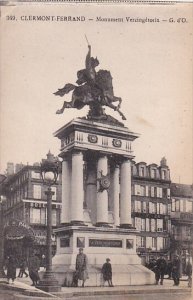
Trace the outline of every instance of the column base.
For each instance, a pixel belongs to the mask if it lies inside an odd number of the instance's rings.
[[[57,280],[55,279],[54,274],[52,271],[46,271],[43,276],[43,279],[39,281],[38,285],[36,287],[46,292],[57,292],[61,291],[61,286],[59,286],[59,284]]]
[[[89,226],[87,225],[82,221],[73,220],[67,225],[76,226]]]
[[[135,228],[131,225],[133,224],[119,224],[121,225],[118,227],[122,228],[129,229],[133,229]]]
[[[112,228],[112,226],[106,222],[98,222],[94,225],[97,227],[105,227]]]

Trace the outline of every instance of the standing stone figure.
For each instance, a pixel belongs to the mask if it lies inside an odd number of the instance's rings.
[[[79,254],[77,254],[76,261],[76,270],[77,278],[82,281],[82,286],[83,288],[86,280],[87,278],[88,280],[88,269],[87,271],[88,265],[88,260],[86,254],[83,253],[83,248],[79,248]]]

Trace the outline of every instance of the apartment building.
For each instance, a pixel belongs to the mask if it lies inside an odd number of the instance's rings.
[[[145,265],[151,256],[157,257],[161,253],[168,254],[170,243],[171,220],[170,219],[171,206],[170,187],[171,182],[170,177],[170,171],[165,158],[162,158],[160,165],[154,164],[147,165],[145,162],[133,163],[132,170],[132,218],[133,226],[138,230],[137,237],[137,252],[142,258]]]
[[[5,252],[8,254],[14,250],[18,256],[25,255],[31,246],[30,240],[27,233],[27,228],[32,229],[34,237],[33,246],[36,252],[41,256],[46,253],[46,241],[47,203],[45,192],[48,188],[43,183],[40,173],[40,164],[36,163],[32,165],[27,165],[17,164],[14,169],[14,165],[9,162],[7,172],[7,178],[2,181],[1,186],[1,193],[5,198],[3,209],[4,213],[5,239]],[[52,190],[54,194],[52,198],[52,223],[54,228],[60,224],[61,200],[61,174],[60,174],[56,185],[52,186]],[[55,251],[56,246],[55,237],[53,234],[53,254]],[[17,231],[21,231],[22,227],[25,234],[19,234]],[[7,229],[10,234],[5,234]],[[15,226],[18,230],[13,230]]]

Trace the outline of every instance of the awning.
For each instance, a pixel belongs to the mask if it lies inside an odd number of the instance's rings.
[[[8,240],[20,240],[26,238],[32,240],[36,239],[35,238],[34,232],[32,228],[28,225],[22,221],[15,219],[14,219],[10,221],[9,226],[8,224],[5,228],[5,238]]]

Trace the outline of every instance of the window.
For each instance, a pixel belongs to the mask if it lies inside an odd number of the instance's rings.
[[[178,200],[177,199],[175,205],[176,203],[175,207],[176,205],[176,211],[178,211],[179,213],[180,209],[180,201]]]
[[[171,211],[175,212],[176,211],[175,200],[176,199],[172,199]]]
[[[188,200],[186,200],[186,205],[185,209],[186,207],[186,212],[191,213],[193,212],[193,202]]]
[[[156,238],[154,237],[152,237],[152,250],[156,250],[157,243],[156,242]]]
[[[151,178],[156,178],[156,169],[151,169]]]
[[[42,224],[46,224],[46,209],[45,208],[41,208],[40,222]]]
[[[150,202],[149,203],[149,213],[156,213],[156,203]]]
[[[163,219],[157,219],[157,230],[158,232],[162,232],[163,230]]]
[[[145,231],[145,219],[142,218],[141,221],[141,230],[144,231]]]
[[[157,250],[159,250],[163,249],[163,237],[157,237]]]
[[[41,199],[41,186],[39,185],[33,185],[33,198],[37,199]]]
[[[167,198],[170,198],[170,189],[168,187],[167,192]]]
[[[152,248],[152,237],[146,237],[146,248]]]
[[[151,231],[154,232],[156,231],[156,220],[154,219],[150,219],[151,225]]]
[[[135,221],[135,228],[140,231],[141,231],[141,218],[137,218],[136,216]]]
[[[142,165],[139,169],[139,175],[143,177],[145,177],[146,173],[145,175],[145,167],[143,166]]]
[[[30,222],[33,223],[40,224],[40,219],[41,221],[40,215],[41,217],[40,210],[39,208],[30,208]]]
[[[140,247],[145,247],[145,237],[137,236],[136,239],[136,244],[137,248]]]
[[[56,209],[52,209],[52,225],[55,226],[57,225],[56,216]]]
[[[158,198],[162,198],[162,188],[158,187],[157,188],[157,196]]]
[[[135,201],[135,212],[141,212],[141,201]]]
[[[34,179],[40,179],[40,173],[35,171],[31,171],[31,177]]]
[[[144,200],[142,203],[142,212],[145,213],[147,212],[147,204]]]
[[[135,195],[144,196],[148,196],[148,188],[147,190],[148,187],[144,185],[134,185],[134,193]]]
[[[149,194],[149,188],[150,187],[146,186],[146,196],[150,195]]]
[[[159,203],[160,208],[160,212],[158,213],[163,214],[165,215],[167,213],[167,209],[165,204],[161,203]]]
[[[57,195],[57,191],[56,187],[51,187],[51,189],[54,193],[52,196],[52,200],[55,201],[56,201]]]
[[[168,179],[167,178],[167,171],[166,170],[162,170],[161,174],[161,178],[164,180]]]
[[[148,218],[146,218],[146,231],[150,231],[150,219]]]
[[[156,197],[156,187],[151,186],[151,197]]]

